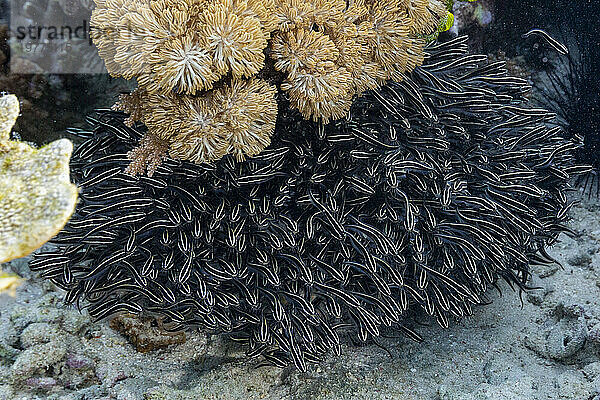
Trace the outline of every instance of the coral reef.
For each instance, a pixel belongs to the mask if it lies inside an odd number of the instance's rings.
[[[448,14],[443,2],[436,0],[309,0],[224,0],[180,1],[164,0],[151,2],[98,0],[92,16],[93,37],[111,75],[137,79],[139,88],[137,92],[123,98],[116,108],[132,115],[129,124],[139,120],[148,127],[148,136],[137,150],[130,153],[133,163],[128,172],[138,173],[147,166],[151,176],[159,160],[167,154],[172,157],[199,163],[215,160],[231,152],[239,159],[256,154],[269,145],[277,113],[275,84],[285,95],[291,107],[299,110],[305,118],[326,122],[343,117],[349,110],[353,99],[367,90],[379,87],[388,80],[401,81],[404,74],[422,63],[426,36],[435,33]],[[262,98],[261,107],[248,105],[247,93]],[[185,134],[175,134],[180,124]],[[225,113],[221,101],[227,102]]]
[[[26,393],[23,397],[11,396],[0,390],[0,398],[48,398],[49,394],[54,393],[59,389],[82,390],[100,382],[94,371],[96,365],[92,358],[94,353],[82,347],[88,341],[83,337],[90,325],[89,317],[83,316],[73,309],[65,309],[57,293],[40,291],[39,288],[35,291],[37,296],[30,299],[24,304],[20,304],[9,311],[4,310],[0,324],[0,375],[2,384],[25,389]],[[37,393],[41,397],[34,397]]]
[[[0,99],[0,141],[6,141],[10,140],[10,134],[13,127],[18,117],[20,110],[18,99],[13,95],[4,95],[4,93]]]
[[[240,163],[230,155],[213,164],[196,165],[167,158],[152,177],[133,178],[123,172],[127,157],[145,132],[125,125],[126,114],[114,112],[102,113],[87,141],[77,149],[72,165],[74,176],[82,187],[81,202],[73,219],[54,241],[57,249],[38,254],[29,266],[67,291],[66,301],[83,305],[97,319],[119,312],[144,313],[161,316],[169,330],[197,325],[247,343],[249,357],[263,356],[268,362],[282,366],[293,362],[301,371],[330,351],[339,352],[346,333],[364,342],[396,330],[418,339],[411,325],[416,313],[426,313],[446,328],[452,319],[471,314],[474,305],[486,302],[485,290],[500,278],[520,286],[526,283],[530,263],[549,263],[545,248],[562,231],[571,205],[566,196],[570,178],[585,169],[574,163],[572,153],[581,143],[562,137],[560,129],[547,126],[553,115],[543,110],[524,107],[523,94],[529,90],[526,81],[508,76],[502,62],[486,63],[486,57],[466,54],[465,36],[445,43],[427,46],[425,62],[402,80],[366,95],[353,106],[348,117],[320,128],[291,112],[281,115],[271,147],[252,159]]]
[[[0,98],[0,218],[2,222],[0,226],[0,263],[24,256],[41,246],[61,229],[74,211],[77,198],[77,188],[69,180],[69,161],[73,147],[70,141],[62,139],[39,149],[35,149],[24,143],[10,140],[10,133],[19,113],[19,101],[14,95],[5,95]]]
[[[117,108],[128,110],[137,110],[128,120],[135,118],[139,113],[144,116],[144,122],[149,131],[138,147],[130,152],[130,156],[133,160],[126,170],[130,173],[141,174],[147,169],[151,176],[169,148],[169,156],[199,163],[217,160],[229,153],[234,155],[240,162],[246,156],[252,156],[257,154],[270,144],[270,137],[275,128],[277,114],[276,89],[262,79],[234,80],[230,86],[225,86],[199,97],[180,97],[172,95],[162,95],[154,96],[138,91],[122,96]],[[161,132],[159,137],[151,132]]]

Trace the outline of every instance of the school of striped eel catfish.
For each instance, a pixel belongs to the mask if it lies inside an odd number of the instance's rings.
[[[66,302],[82,307],[97,320],[119,312],[154,315],[172,330],[195,326],[246,343],[247,355],[278,366],[293,364],[302,371],[329,353],[339,353],[343,341],[376,342],[377,338],[400,332],[417,341],[421,339],[413,321],[428,314],[442,326],[473,312],[473,307],[486,302],[486,291],[501,279],[518,288],[526,288],[530,264],[552,262],[545,250],[567,227],[568,211],[573,203],[566,197],[573,177],[588,170],[574,160],[573,151],[582,145],[580,137],[565,138],[559,127],[548,126],[555,114],[526,105],[527,81],[507,75],[503,62],[488,62],[486,56],[468,54],[465,36],[429,45],[425,49],[425,61],[398,83],[390,83],[357,99],[346,117],[323,126],[303,119],[297,111],[289,110],[280,114],[270,147],[258,155],[239,163],[230,155],[214,163],[198,164],[167,158],[150,177],[126,175],[127,155],[145,133],[143,125],[125,126],[126,113],[104,110],[88,120],[94,128],[77,132],[86,141],[76,149],[71,163],[73,178],[81,189],[81,200],[72,219],[52,242],[55,248],[36,255],[30,266],[66,292]]]

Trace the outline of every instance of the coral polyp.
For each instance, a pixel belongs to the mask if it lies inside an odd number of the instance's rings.
[[[287,111],[280,116],[270,147],[251,159],[239,161],[229,154],[217,162],[199,165],[167,157],[152,176],[133,177],[122,172],[129,162],[127,156],[145,133],[143,127],[127,127],[125,113],[102,112],[86,142],[77,149],[72,164],[74,176],[81,187],[81,202],[73,219],[53,242],[57,249],[38,254],[31,267],[66,291],[66,302],[83,305],[94,318],[103,318],[121,311],[158,315],[174,329],[196,326],[246,342],[249,357],[261,357],[280,367],[292,363],[302,371],[331,352],[338,353],[346,333],[364,342],[394,330],[419,338],[412,325],[415,314],[428,314],[445,328],[453,319],[472,314],[474,306],[485,302],[486,289],[501,279],[523,287],[529,275],[529,263],[547,261],[545,247],[556,239],[567,221],[569,180],[583,170],[574,162],[572,151],[582,145],[547,125],[553,116],[544,110],[525,107],[523,95],[529,88],[524,80],[507,76],[503,63],[487,63],[484,57],[466,54],[466,37],[426,47],[424,65],[416,68],[401,81],[364,94],[352,107],[347,117],[324,126],[303,119],[297,112]]]
[[[126,170],[130,173],[141,174],[147,169],[149,176],[153,174],[167,152],[173,158],[183,159],[198,163],[217,160],[227,154],[232,154],[237,160],[242,160],[247,156],[254,156],[269,145],[277,117],[276,88],[263,80],[255,78],[248,80],[233,80],[231,84],[195,97],[183,97],[172,95],[153,94],[137,90],[130,94],[122,95],[120,101],[113,107],[130,113],[128,124],[139,117],[148,128],[148,132],[141,141],[140,145],[128,154],[133,160]]]
[[[377,88],[390,79],[400,81],[405,73],[422,63],[425,36],[434,33],[447,13],[443,2],[436,0],[268,0],[191,0],[115,1],[97,0],[91,23],[94,27],[94,40],[110,74],[114,76],[137,79],[140,91],[150,95],[158,110],[148,107],[126,109],[132,116],[129,122],[140,121],[147,125],[148,131],[155,139],[143,141],[146,147],[160,138],[160,145],[150,151],[156,156],[146,159],[147,148],[131,153],[134,165],[129,171],[142,172],[139,166],[148,166],[151,176],[156,161],[168,153],[172,157],[199,163],[215,160],[232,152],[238,159],[255,154],[266,147],[274,130],[273,124],[267,124],[257,141],[254,130],[241,130],[236,145],[217,146],[216,150],[198,151],[187,141],[224,142],[218,130],[200,130],[184,136],[164,134],[171,131],[172,119],[161,119],[161,109],[170,107],[174,101],[192,103],[196,97],[210,97],[212,91],[237,91],[241,80],[265,82],[262,95],[270,97],[276,85],[286,96],[291,107],[298,109],[305,118],[325,122],[346,116],[354,98],[369,89]],[[238,105],[234,105],[260,125],[264,125],[258,116]],[[277,104],[272,101],[267,101],[265,113],[277,115]],[[206,114],[220,113],[219,104],[208,104]],[[150,119],[157,124],[147,124]]]

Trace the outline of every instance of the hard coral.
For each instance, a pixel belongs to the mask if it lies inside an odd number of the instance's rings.
[[[24,143],[10,140],[10,133],[19,113],[19,102],[14,95],[5,95],[0,98],[0,263],[24,256],[35,250],[57,233],[65,224],[74,210],[77,198],[77,189],[69,180],[69,169],[68,164],[72,149],[72,143],[65,139],[59,140],[39,149],[35,149]]]
[[[434,33],[447,12],[440,0],[268,0],[184,0],[98,0],[93,15],[94,39],[110,73],[115,76],[137,78],[141,92],[146,93],[158,111],[137,102],[119,106],[131,114],[131,122],[140,121],[148,126],[148,135],[159,137],[172,156],[198,163],[214,160],[232,152],[239,159],[256,154],[267,146],[274,127],[270,120],[277,111],[273,98],[273,85],[279,84],[293,108],[298,109],[305,118],[326,122],[343,117],[349,110],[353,99],[367,90],[377,88],[389,80],[401,81],[405,73],[423,62],[424,36]],[[239,124],[239,114],[224,115],[216,103],[205,100],[214,96],[210,92],[238,92],[242,80],[250,80],[249,86],[260,84],[269,121],[263,121],[249,109],[249,118],[257,121]],[[198,116],[203,122],[217,114],[224,116],[218,124],[237,130],[234,146],[226,139],[234,133],[221,134],[222,128],[190,129],[181,134],[172,134],[175,125],[197,125],[199,121],[184,121]],[[147,158],[149,141],[144,141],[141,150],[132,152],[133,165],[128,171],[140,173],[147,164],[152,172],[158,157]],[[176,113],[182,120],[172,125],[173,118],[163,118],[163,109],[175,111],[177,103],[203,110],[187,117],[185,109]],[[261,125],[259,135],[250,126]]]
[[[92,316],[101,318],[120,311],[160,315],[172,329],[198,325],[215,332],[224,332],[247,343],[249,357],[262,356],[275,365],[293,363],[302,370],[331,351],[339,352],[346,333],[364,342],[395,329],[417,338],[411,327],[415,312],[427,313],[445,327],[452,319],[471,314],[474,306],[485,302],[486,289],[500,278],[524,286],[530,262],[547,262],[545,247],[563,231],[570,203],[567,198],[570,178],[583,170],[574,162],[572,150],[582,145],[548,126],[553,114],[523,105],[528,82],[507,76],[502,63],[485,63],[485,57],[466,55],[466,37],[446,43],[428,46],[424,65],[407,74],[402,83],[392,83],[364,96],[352,106],[348,117],[319,129],[290,110],[282,113],[271,146],[260,155],[240,163],[229,155],[213,164],[200,165],[169,159],[157,168],[153,177],[134,178],[121,172],[128,161],[123,155],[135,146],[145,131],[125,126],[126,115],[115,112],[104,113],[86,143],[75,152],[73,173],[82,186],[82,202],[73,220],[54,242],[58,249],[39,255],[29,266],[67,291],[67,302],[83,302]]]
[[[3,94],[0,98],[0,141],[6,141],[10,140],[10,134],[13,127],[18,117],[20,110],[18,99],[13,95],[7,95]]]

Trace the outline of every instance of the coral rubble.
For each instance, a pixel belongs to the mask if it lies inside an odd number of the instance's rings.
[[[3,95],[0,100],[0,263],[26,255],[39,247],[58,232],[63,227],[75,208],[77,197],[77,188],[69,181],[69,161],[72,150],[72,143],[64,138],[39,149],[35,149],[22,142],[10,140],[10,133],[19,113],[19,101],[14,95]]]
[[[111,319],[110,323],[110,327],[115,330],[126,336],[139,353],[144,353],[168,347],[173,344],[185,343],[186,339],[185,332],[173,332],[175,333],[166,332],[158,326],[152,326],[154,320],[149,318],[142,319],[130,314],[120,314]]]
[[[130,123],[141,121],[148,127],[148,137],[130,156],[134,162],[128,171],[138,173],[148,166],[150,176],[164,155],[200,163],[214,160],[232,152],[239,159],[257,154],[269,144],[277,114],[276,85],[284,93],[292,107],[299,110],[305,118],[326,122],[343,117],[349,111],[353,98],[390,80],[401,81],[404,74],[422,63],[425,37],[434,33],[448,14],[443,2],[438,0],[200,0],[111,1],[99,0],[93,14],[94,40],[110,74],[138,80],[139,88],[132,98],[124,97],[116,107],[131,114]]]
[[[249,357],[261,356],[274,365],[295,364],[301,371],[330,351],[339,352],[347,334],[364,342],[396,330],[418,339],[411,325],[416,313],[426,313],[444,327],[453,319],[472,314],[473,305],[486,303],[485,291],[500,278],[523,287],[529,274],[529,264],[549,262],[544,248],[562,232],[572,202],[568,201],[569,180],[585,169],[575,164],[572,153],[582,143],[562,136],[560,129],[547,126],[554,114],[525,106],[526,81],[508,76],[503,62],[486,63],[486,57],[466,54],[466,37],[426,47],[425,62],[402,79],[365,95],[353,105],[347,117],[319,128],[291,110],[281,114],[271,146],[256,157],[242,162],[229,155],[214,163],[198,165],[168,158],[156,168],[154,176],[131,177],[123,172],[127,157],[146,131],[126,126],[127,115],[117,112],[102,113],[85,143],[76,150],[72,165],[75,178],[82,187],[81,203],[69,225],[52,241],[58,248],[38,255],[29,266],[67,291],[66,302],[84,304],[90,314],[98,319],[120,312],[157,314],[170,329],[196,325],[247,342]]]

